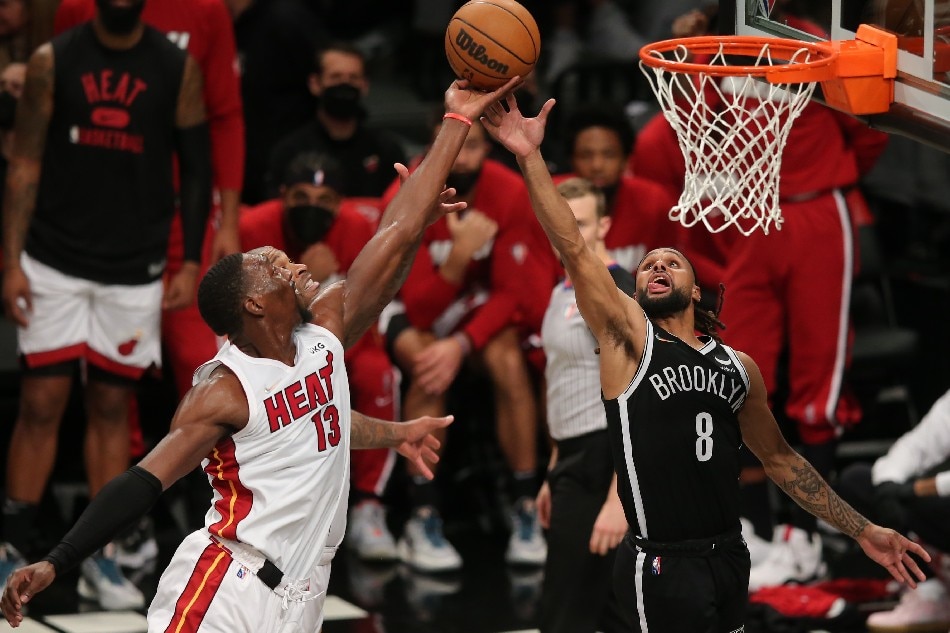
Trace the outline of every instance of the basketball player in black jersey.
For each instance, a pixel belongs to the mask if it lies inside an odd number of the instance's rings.
[[[554,100],[549,100],[536,118],[524,119],[512,97],[507,98],[507,112],[499,103],[488,108],[483,119],[486,130],[515,155],[528,185],[535,213],[575,284],[577,304],[599,346],[601,383],[620,497],[631,530],[620,545],[614,572],[615,589],[642,632],[733,633],[743,630],[750,564],[748,551],[740,535],[738,500],[739,450],[744,443],[762,462],[769,476],[800,506],[855,539],[869,557],[885,567],[895,579],[916,588],[916,580],[926,578],[909,553],[930,560],[922,548],[894,531],[871,523],[844,502],[803,458],[786,443],[768,406],[763,378],[753,359],[722,344],[716,333],[717,318],[696,308],[700,295],[692,267],[683,254],[669,247],[648,252],[636,269],[636,301],[618,290],[604,263],[584,243],[571,210],[555,188],[539,149]]]

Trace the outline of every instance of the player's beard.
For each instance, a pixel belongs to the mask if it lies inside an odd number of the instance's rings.
[[[129,35],[139,23],[140,16],[144,7],[144,0],[129,6],[113,6],[109,0],[95,0],[101,22],[106,31],[114,35]]]
[[[637,291],[637,301],[648,317],[652,319],[661,319],[676,315],[691,306],[692,302],[691,293],[685,288],[673,289],[669,294],[659,297],[649,297],[645,289]]]

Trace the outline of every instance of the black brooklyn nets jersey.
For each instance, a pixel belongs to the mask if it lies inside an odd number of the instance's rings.
[[[739,454],[741,439],[737,415],[748,393],[749,379],[744,367],[733,350],[709,338],[699,351],[647,320],[647,336],[641,363],[630,385],[617,399],[605,401],[611,443],[618,480],[619,493],[630,529],[643,538],[654,541],[669,542],[712,537],[737,527],[739,514],[738,499]]]

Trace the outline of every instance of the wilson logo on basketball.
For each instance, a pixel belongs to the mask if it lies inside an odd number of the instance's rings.
[[[495,59],[489,57],[486,53],[486,47],[476,42],[472,36],[465,29],[460,29],[456,36],[456,43],[460,51],[467,53],[469,57],[491,70],[503,74],[508,72],[509,66]]]

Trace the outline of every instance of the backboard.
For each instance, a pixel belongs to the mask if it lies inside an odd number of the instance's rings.
[[[950,0],[795,0],[795,17],[783,11],[789,0],[720,0],[719,30],[722,34],[774,36],[808,41],[854,39],[859,24],[868,24],[880,27],[898,36],[897,76],[894,86],[894,102],[887,113],[859,117],[872,127],[891,133],[901,134],[950,153]],[[814,98],[821,100],[821,90],[816,90]]]

